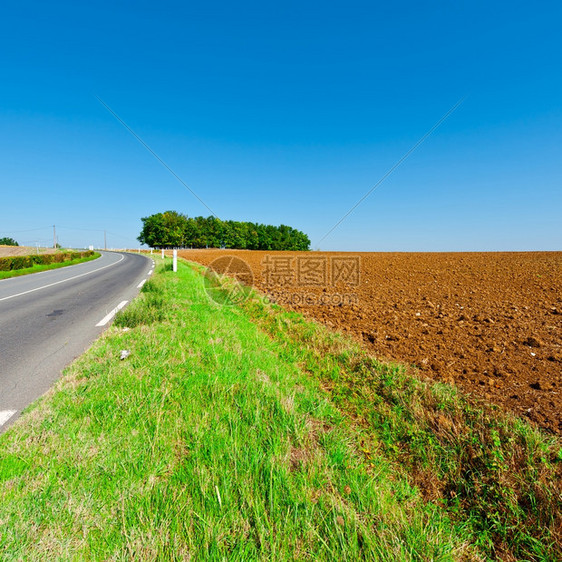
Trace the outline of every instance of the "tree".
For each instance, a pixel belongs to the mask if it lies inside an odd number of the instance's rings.
[[[175,211],[167,211],[163,213],[158,213],[141,219],[143,223],[143,227],[138,239],[141,244],[145,244],[151,247],[159,248],[180,247],[185,245],[186,241],[186,234],[188,217]]]
[[[142,243],[156,248],[171,247],[217,248],[222,247],[237,249],[268,250],[298,250],[305,251],[310,249],[310,240],[306,234],[289,226],[284,225],[276,226],[234,221],[223,221],[214,216],[204,217],[200,216],[191,218],[175,211],[167,211],[142,218],[143,227],[138,239]]]
[[[14,238],[8,237],[2,237],[4,238],[0,238],[0,245],[15,246],[19,246],[18,242],[13,239]]]

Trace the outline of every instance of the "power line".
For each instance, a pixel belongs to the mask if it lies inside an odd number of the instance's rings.
[[[11,233],[15,234],[20,233],[37,231],[51,229],[53,225],[49,225],[49,226],[31,229],[19,230],[10,230]],[[7,232],[7,230],[4,230],[4,232]]]
[[[59,224],[59,229],[72,230],[84,231],[93,232],[103,232],[103,229],[89,229],[77,227],[60,226]]]
[[[162,160],[147,144],[144,140],[140,137],[105,103],[98,95],[95,96],[102,105],[136,138],[161,164],[163,166],[202,204],[210,211],[213,216],[219,218],[217,214],[181,179],[170,167],[167,163]]]
[[[380,186],[405,160],[431,135],[465,100],[467,96],[465,96],[458,101],[432,126],[407,152],[381,177],[368,192],[363,195],[321,239],[317,242],[316,247],[335,230],[352,212]]]

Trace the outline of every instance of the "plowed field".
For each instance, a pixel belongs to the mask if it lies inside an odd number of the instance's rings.
[[[562,435],[562,252],[488,253],[297,253],[218,250],[192,250],[179,252],[182,257],[206,265],[221,256],[234,256],[245,261],[253,272],[255,286],[284,305],[337,329],[350,333],[376,356],[415,365],[422,375],[457,385],[466,392],[477,395],[526,417],[548,430]]]
[[[51,248],[41,248],[21,246],[8,246],[0,245],[0,257],[4,257],[21,256],[30,255],[38,253],[41,254],[46,254],[55,253],[59,251]]]

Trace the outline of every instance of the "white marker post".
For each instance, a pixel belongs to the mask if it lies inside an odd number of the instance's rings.
[[[177,272],[177,250],[173,250],[173,272]]]
[[[162,253],[161,255],[162,259],[164,259],[165,255],[164,256],[164,251],[163,247],[161,251]]]

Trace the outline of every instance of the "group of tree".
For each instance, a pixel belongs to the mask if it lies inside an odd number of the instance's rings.
[[[8,237],[2,237],[4,238],[0,238],[0,245],[11,246],[19,246],[18,242],[13,239],[14,238]]]
[[[220,248],[262,250],[310,250],[310,239],[305,233],[286,225],[276,226],[228,220],[224,221],[213,216],[207,217],[190,217],[172,210],[142,218],[143,227],[138,239],[141,243],[154,248]]]

